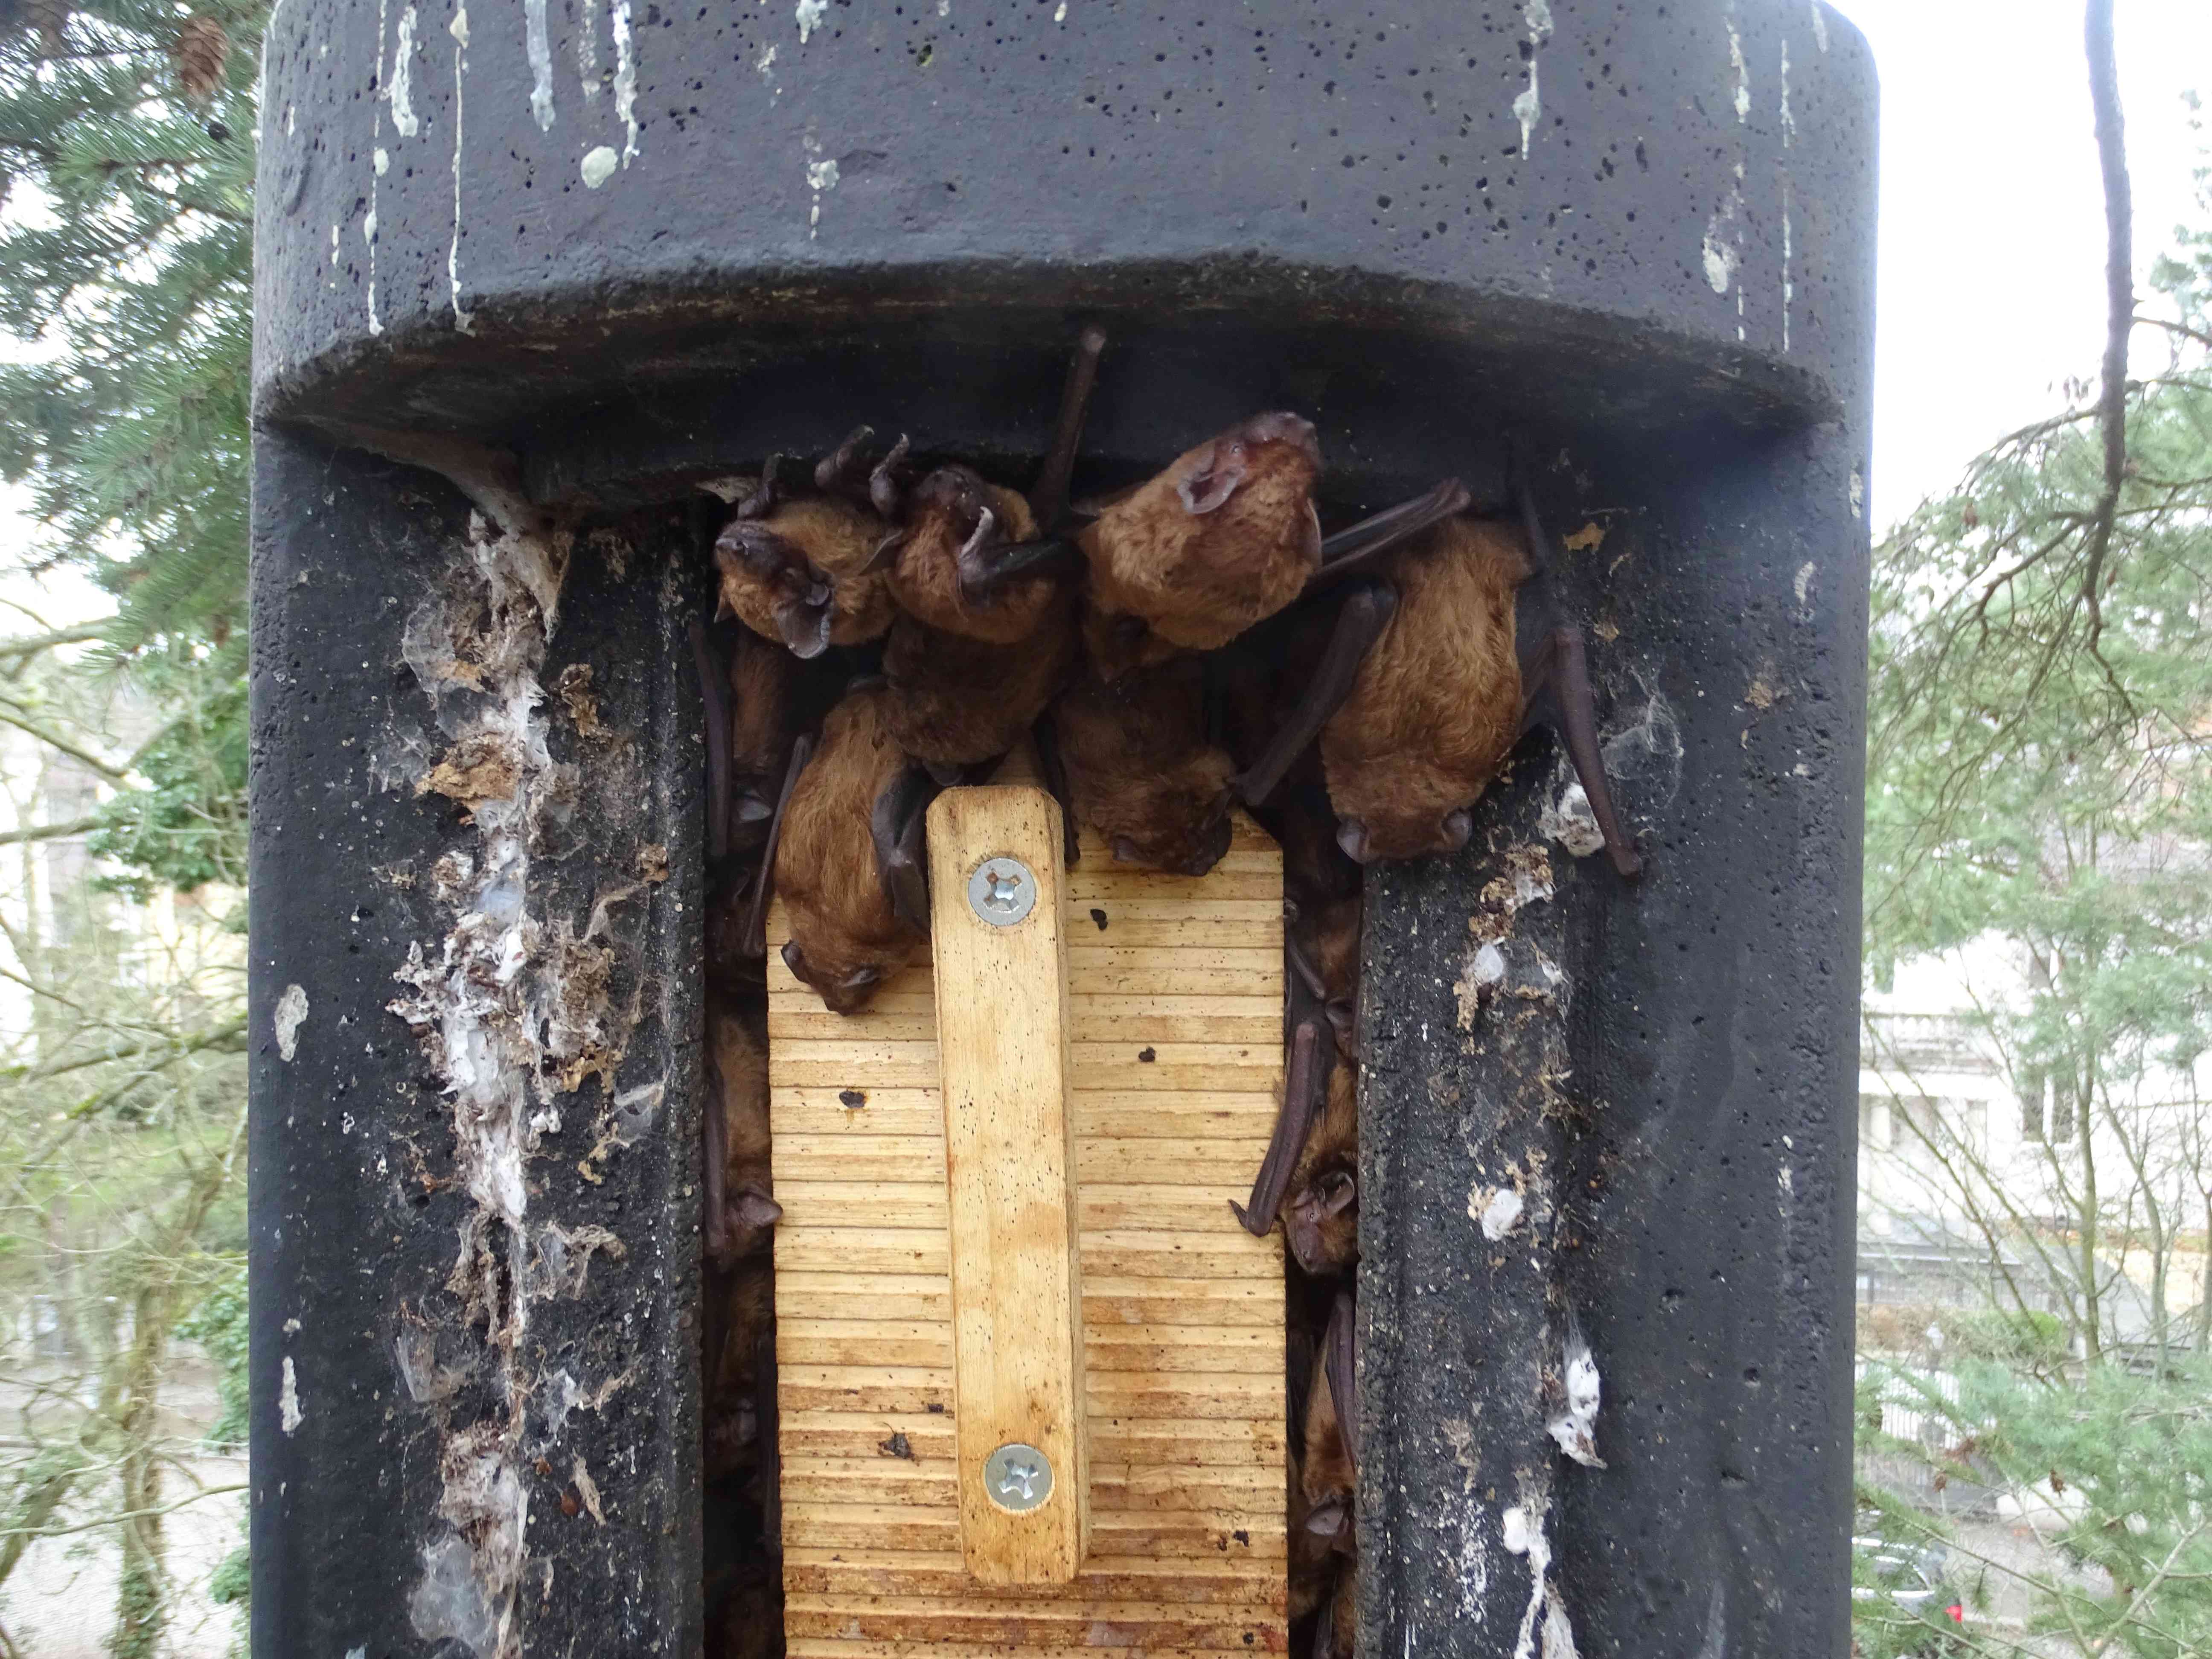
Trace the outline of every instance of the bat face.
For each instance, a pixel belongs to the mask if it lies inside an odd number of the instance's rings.
[[[887,964],[880,960],[847,961],[825,966],[811,960],[796,939],[785,942],[781,955],[793,975],[816,991],[830,1011],[845,1015],[857,1012],[866,1005],[886,975]]]
[[[1282,1211],[1285,1239],[1302,1269],[1316,1276],[1340,1274],[1358,1261],[1358,1115],[1354,1073],[1341,1055],[1329,1077],[1328,1104],[1310,1135]]]
[[[856,645],[880,637],[891,623],[894,609],[884,576],[871,568],[890,526],[871,514],[834,498],[810,498],[782,503],[759,518],[740,514],[722,529],[714,546],[722,601],[748,628],[805,659],[818,656],[830,645]]]
[[[988,483],[967,467],[947,466],[929,474],[909,495],[907,523],[887,568],[890,592],[904,612],[934,629],[1005,646],[1024,641],[1036,629],[1064,582],[1050,574],[1019,576],[995,585],[988,580],[993,550],[1036,540],[1037,527],[1026,501],[1016,492]]]
[[[1161,473],[1101,514],[1079,539],[1090,566],[1090,603],[1103,620],[1130,616],[1170,646],[1201,650],[1218,649],[1297,597],[1319,565],[1321,538],[1311,493],[1321,466],[1318,444],[1311,424],[1293,414],[1273,412],[1256,416],[1188,452]],[[1142,653],[1093,635],[1087,625],[1086,636],[1103,675]]]

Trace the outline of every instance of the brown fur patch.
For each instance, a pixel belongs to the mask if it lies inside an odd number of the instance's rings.
[[[1068,692],[1054,708],[1054,716],[1074,812],[1134,864],[1185,874],[1202,874],[1225,853],[1230,836],[1228,781],[1233,769],[1228,756],[1205,740],[1203,665],[1187,656],[1157,669],[1126,676],[1109,686],[1088,680]]]
[[[870,819],[875,801],[909,763],[890,732],[887,690],[876,688],[848,695],[824,720],[820,748],[799,778],[789,801],[775,863],[775,887],[805,965],[793,969],[837,1012],[851,1012],[866,1001],[873,982],[854,983],[856,975],[872,968],[886,978],[906,962],[921,938],[896,917],[878,874]]]
[[[1518,733],[1522,691],[1515,647],[1514,594],[1528,567],[1518,537],[1501,526],[1458,518],[1438,526],[1396,559],[1389,577],[1399,590],[1396,611],[1362,665],[1349,698],[1323,729],[1319,747],[1335,812],[1366,825],[1371,857],[1393,860],[1457,850],[1442,824],[1446,815],[1477,799],[1503,762]]]
[[[1075,664],[1074,594],[1064,588],[1030,636],[1010,646],[992,643],[931,628],[915,617],[902,617],[891,629],[883,663],[890,693],[885,714],[893,738],[906,753],[924,763],[963,765],[994,758],[1014,747],[1065,684]]]

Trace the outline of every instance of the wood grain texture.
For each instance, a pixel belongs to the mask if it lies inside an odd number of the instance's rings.
[[[948,789],[927,811],[933,981],[949,989],[936,1000],[950,1252],[957,1485],[963,1559],[979,1583],[1025,1586],[1072,1582],[1086,1551],[1091,1496],[1085,1454],[1074,1148],[1068,1093],[1070,1026],[1062,936],[1061,816],[1051,796],[1030,785]],[[1028,915],[998,927],[976,915],[968,889],[977,868],[995,857],[1016,860],[1031,871],[1036,896]],[[1044,1454],[1050,1488],[1036,1509],[1007,1508],[987,1476],[987,1462],[997,1449],[1017,1442]],[[881,1471],[842,1471],[848,1489]],[[903,1029],[911,1018],[880,1010],[878,1017]]]
[[[1106,1644],[1156,1656],[1281,1652],[1286,1645],[1281,1247],[1243,1233],[1224,1200],[1244,1195],[1273,1124],[1281,1073],[1279,853],[1243,818],[1215,875],[1193,880],[1121,870],[1088,834],[1063,896],[1069,1090],[1091,1541],[1072,1583],[1000,1587],[979,1583],[963,1559],[958,1503],[953,1260],[934,978],[928,962],[914,963],[851,1018],[830,1015],[781,966],[781,915],[769,921],[771,1099],[776,1190],[787,1212],[776,1242],[787,1631],[793,1659],[999,1659]]]

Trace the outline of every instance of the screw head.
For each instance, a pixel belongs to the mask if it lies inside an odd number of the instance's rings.
[[[1023,1443],[1009,1443],[993,1452],[986,1462],[983,1478],[986,1493],[999,1507],[1018,1512],[1034,1510],[1044,1503],[1052,1491],[1054,1478],[1048,1460],[1038,1449]]]
[[[1037,898],[1037,884],[1032,871],[1018,859],[1000,856],[984,860],[970,877],[968,890],[970,905],[975,915],[994,927],[1011,927],[1030,915]]]

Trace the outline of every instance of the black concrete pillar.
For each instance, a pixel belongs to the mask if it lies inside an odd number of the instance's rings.
[[[1319,425],[1333,511],[1378,506],[1454,471],[1494,492],[1508,431],[1533,455],[1561,592],[1588,628],[1607,736],[1649,866],[1633,888],[1589,860],[1551,751],[1537,745],[1483,805],[1466,856],[1373,876],[1364,1005],[1363,1626],[1371,1654],[1842,1654],[1846,1644],[1850,1226],[1871,274],[1873,71],[1856,33],[1817,0],[1593,3],[848,0],[674,8],[634,0],[284,0],[267,36],[258,210],[252,983],[255,1650],[258,1657],[690,1654],[699,1643],[696,1366],[700,718],[682,641],[707,592],[684,507],[700,484],[871,422],[1010,465],[1039,449],[1076,318],[1110,326],[1087,465],[1110,483],[1261,407],[1294,407]],[[1591,1468],[1564,1459],[1551,1437],[1570,1310],[1603,1380]]]

